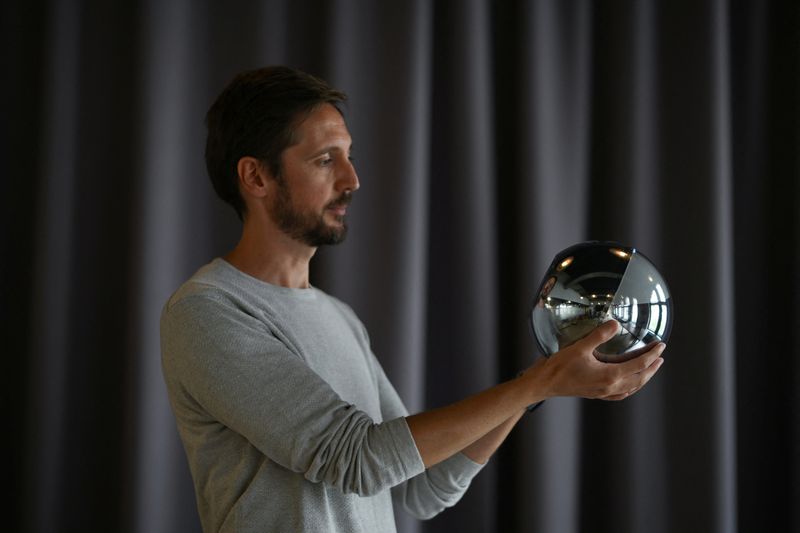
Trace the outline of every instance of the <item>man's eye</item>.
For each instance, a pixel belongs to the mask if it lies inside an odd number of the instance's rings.
[[[322,166],[328,166],[334,160],[331,158],[326,158],[321,160],[320,160],[319,164]]]

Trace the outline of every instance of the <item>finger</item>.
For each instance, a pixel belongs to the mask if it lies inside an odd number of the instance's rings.
[[[665,359],[658,357],[651,365],[641,372],[629,375],[619,381],[617,385],[620,390],[627,391],[640,389],[651,379],[663,364],[664,360]]]
[[[616,365],[617,369],[622,376],[640,373],[651,367],[656,360],[660,358],[666,347],[665,343],[659,343],[651,349],[638,357]]]
[[[602,400],[607,401],[618,401],[622,400],[626,398],[632,394],[632,392],[627,392],[625,393],[619,394],[605,397],[601,398]]]
[[[612,395],[600,399],[610,401],[617,401],[625,399],[633,395],[642,388],[638,386],[634,388],[623,393]]]
[[[644,387],[660,368],[663,365],[664,359],[659,357],[648,367],[642,371],[628,375],[620,379],[612,386],[605,390],[603,395],[598,396],[600,399],[614,401],[626,398],[634,394]]]
[[[621,326],[617,321],[612,319],[602,324],[597,327],[584,337],[580,342],[584,343],[586,348],[593,350],[598,346],[609,340],[619,332]]]

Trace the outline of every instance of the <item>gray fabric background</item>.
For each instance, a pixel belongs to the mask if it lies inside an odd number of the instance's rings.
[[[3,340],[11,531],[73,531],[190,532],[198,529],[191,484],[160,373],[157,317],[167,296],[200,265],[231,248],[239,231],[234,212],[215,199],[203,167],[204,114],[217,92],[240,69],[284,62],[324,77],[352,97],[347,113],[362,185],[351,208],[349,240],[339,247],[321,250],[313,265],[313,283],[350,303],[366,323],[377,355],[411,411],[442,405],[512,376],[537,356],[526,317],[542,272],[556,252],[582,239],[614,239],[636,246],[658,264],[675,298],[676,320],[663,369],[647,389],[622,404],[556,399],[524,420],[458,506],[425,524],[401,518],[400,531],[669,532],[800,531],[800,467],[800,311],[800,155],[800,15],[796,2],[725,0],[679,1],[414,1],[246,2],[44,0],[2,3],[0,23],[2,69],[0,137]]]

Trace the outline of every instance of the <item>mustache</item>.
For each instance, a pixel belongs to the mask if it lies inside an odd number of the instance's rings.
[[[353,195],[351,191],[345,191],[342,195],[330,202],[325,208],[332,208],[345,207],[349,205],[352,201]]]

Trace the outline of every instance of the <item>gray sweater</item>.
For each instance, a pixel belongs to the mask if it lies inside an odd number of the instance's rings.
[[[382,532],[395,531],[392,501],[419,518],[429,518],[457,502],[481,467],[460,453],[426,471],[405,419],[406,409],[372,353],[364,327],[347,305],[317,289],[291,289],[268,284],[242,273],[222,259],[216,259],[196,273],[166,302],[161,321],[163,372],[194,482],[199,513],[205,531],[265,531]]]

